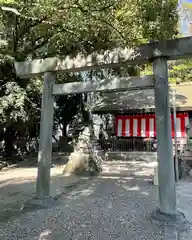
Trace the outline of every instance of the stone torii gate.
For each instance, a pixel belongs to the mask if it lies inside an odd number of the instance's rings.
[[[168,73],[167,60],[173,60],[192,56],[192,37],[177,39],[150,43],[142,45],[133,49],[124,49],[118,48],[111,51],[106,51],[100,54],[93,53],[87,56],[80,54],[73,58],[69,56],[62,59],[56,58],[37,59],[35,60],[15,63],[16,72],[19,77],[31,77],[37,75],[44,75],[44,84],[41,115],[40,142],[38,158],[38,174],[37,181],[36,200],[47,201],[50,197],[50,174],[52,150],[52,137],[53,111],[54,95],[65,94],[65,95],[78,93],[91,92],[123,91],[139,89],[153,88],[155,89],[156,126],[158,146],[159,174],[159,208],[154,215],[156,219],[176,221],[180,219],[176,207],[176,189],[174,171],[172,144],[171,127],[168,86]],[[144,77],[116,78],[102,80],[94,84],[90,83],[80,82],[60,84],[55,84],[56,76],[56,71],[71,72],[76,72],[94,69],[114,67],[123,64],[143,64],[151,61],[153,62],[153,67],[154,77]]]

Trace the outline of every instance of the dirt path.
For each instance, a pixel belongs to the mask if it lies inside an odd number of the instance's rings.
[[[36,163],[34,164],[30,163],[31,166],[29,168],[29,162],[26,161],[26,163],[21,163],[20,166],[14,166],[10,168],[7,168],[0,172],[0,193],[1,191],[0,198],[0,222],[14,215],[22,208],[24,203],[29,200],[35,197],[36,186],[37,170]],[[64,159],[62,163],[61,161],[57,164],[51,169],[51,196],[56,196],[63,192],[66,187],[76,183],[82,180],[78,177],[71,176],[69,177],[64,177],[62,174],[65,164],[66,160]]]
[[[104,216],[103,223],[104,229],[99,228],[102,232],[99,239],[104,239],[103,236],[110,238],[110,234],[114,234],[114,239],[129,239],[128,236],[133,239],[137,227],[138,229],[138,235],[142,237],[142,228],[147,229],[145,221],[152,221],[148,217],[156,207],[157,201],[157,187],[152,186],[153,166],[144,162],[132,161],[127,162],[123,161],[112,161],[103,163],[103,171],[100,176],[87,182],[82,185],[78,185],[80,179],[76,177],[65,177],[61,175],[64,166],[63,162],[54,166],[51,170],[51,193],[53,196],[60,194],[61,201],[63,201],[63,205],[53,207],[52,210],[42,210],[32,213],[18,214],[19,210],[27,200],[32,199],[35,195],[37,167],[29,166],[16,167],[0,172],[0,233],[1,239],[15,239],[13,234],[10,236],[7,231],[10,223],[15,222],[10,230],[11,234],[16,231],[20,238],[18,239],[36,239],[44,232],[46,227],[51,227],[45,224],[42,229],[39,222],[40,229],[33,233],[34,228],[38,228],[38,223],[28,219],[34,218],[45,222],[49,213],[50,222],[55,213],[54,221],[58,221],[59,224],[64,224],[62,228],[58,230],[56,225],[50,229],[53,238],[43,237],[37,239],[52,239],[57,240],[69,233],[70,234],[68,239],[74,239],[72,235],[76,233],[77,239],[84,239],[80,234],[89,234],[88,229],[95,238],[96,230],[94,226]],[[178,204],[178,209],[185,213],[188,221],[192,223],[191,215],[192,197],[191,189],[192,183],[183,181],[177,184]],[[144,235],[142,239],[153,239],[154,234],[157,234],[155,239],[161,239],[162,235],[162,228],[152,223]],[[188,232],[179,234],[180,240],[186,240],[191,239],[192,233],[191,227]],[[27,219],[25,226],[29,232],[29,238],[23,236],[25,235],[23,228],[18,228],[22,222]],[[75,219],[75,215],[77,220],[81,223],[83,229],[79,229],[77,224],[64,221],[66,219]],[[122,235],[121,223],[125,225],[130,228],[130,233]],[[93,225],[87,221],[88,226],[82,222],[88,218],[93,220]],[[66,193],[66,187],[70,186],[74,184],[75,188]],[[107,218],[102,214],[106,210],[106,215],[111,221],[110,223],[105,222]],[[96,218],[92,217],[95,213],[95,209],[99,209]],[[126,238],[117,238],[121,235]],[[119,225],[118,234],[116,226]],[[113,217],[115,223],[111,222]],[[118,215],[119,220],[115,220]],[[69,232],[73,229],[74,233]],[[132,218],[128,219],[131,214]],[[62,215],[65,216],[63,220]]]
[[[157,197],[157,188],[151,184],[151,180],[153,169],[151,166],[146,166],[145,163],[115,161],[117,162],[107,162],[103,164],[103,173],[98,177],[91,179],[83,184],[78,186],[67,194],[65,193],[60,195],[60,204],[47,209],[24,213],[24,214],[13,219],[0,223],[0,238],[6,240],[23,239],[37,240],[35,239],[54,240],[68,240],[76,239],[80,240],[89,239],[102,240],[106,239],[117,240],[130,240],[134,239],[141,240],[161,240],[163,232],[163,225],[154,222],[151,218],[151,213],[156,209]]]

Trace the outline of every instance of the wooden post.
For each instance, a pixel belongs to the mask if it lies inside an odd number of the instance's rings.
[[[39,145],[38,162],[38,173],[37,178],[36,193],[36,197],[39,199],[48,198],[50,195],[50,171],[51,167],[52,149],[52,139],[53,117],[54,98],[52,94],[52,87],[54,83],[56,78],[56,74],[53,72],[46,72],[44,75],[44,87],[42,97],[41,117],[40,130],[40,141]]]
[[[158,158],[159,164],[158,163],[159,188],[159,212],[165,215],[176,215],[176,193],[175,180],[174,169],[173,152],[172,139],[171,120],[171,116],[169,104],[169,97],[168,74],[167,62],[166,58],[158,58],[153,61],[153,68],[155,79],[155,97],[156,119],[157,145]]]

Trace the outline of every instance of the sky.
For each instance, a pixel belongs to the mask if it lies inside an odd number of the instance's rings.
[[[192,0],[179,0],[178,3],[178,7],[180,19],[179,24],[179,29],[180,33],[184,36],[192,36]]]

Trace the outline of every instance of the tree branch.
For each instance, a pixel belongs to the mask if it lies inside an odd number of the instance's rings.
[[[100,18],[100,22],[101,21],[109,26],[115,30],[121,37],[124,41],[126,44],[127,42],[122,33],[123,32],[121,32],[116,28],[114,27],[116,26],[112,26],[114,25],[110,23],[102,19],[102,21]],[[95,18],[95,16],[91,14],[90,13],[91,9],[90,11],[85,9],[79,4],[79,8],[82,12],[86,14],[88,13],[92,16],[91,17]]]
[[[99,20],[106,24],[112,28],[121,36],[122,40],[124,40],[124,43],[127,43],[127,41],[123,35],[121,31],[120,31],[114,26],[112,26],[114,25],[110,23],[102,19],[103,20]]]
[[[45,22],[46,18],[42,18],[44,19],[39,19],[33,20],[33,23],[31,20],[31,24],[27,19],[27,24],[26,25],[23,29],[18,35],[18,39],[19,39],[34,27],[40,24]]]
[[[66,28],[63,27],[62,29],[53,34],[49,36],[40,43],[33,48],[32,53],[31,51],[31,50],[26,51],[25,50],[26,54],[33,53],[36,49],[37,50],[42,47],[46,44],[58,34],[64,32],[70,33],[71,34],[77,37],[79,37],[77,34],[70,29]],[[41,38],[40,36],[37,40],[36,38],[36,41],[41,40]],[[57,27],[56,25],[53,27]]]
[[[1,10],[4,11],[9,12],[21,17],[21,18],[29,20],[36,21],[40,19],[38,18],[36,18],[28,16],[23,15],[16,9],[9,7],[0,7]],[[42,22],[44,23],[51,24],[51,22],[49,21],[43,20]]]
[[[93,12],[98,11],[98,12],[100,11],[104,11],[111,7],[112,7],[117,3],[119,2],[116,1],[106,6],[104,6],[100,8],[96,9],[98,8],[92,9],[91,8],[87,9],[83,8],[79,2],[77,0],[77,3],[73,5],[64,7],[62,7],[57,11],[61,11],[73,9],[78,9],[89,12]]]

